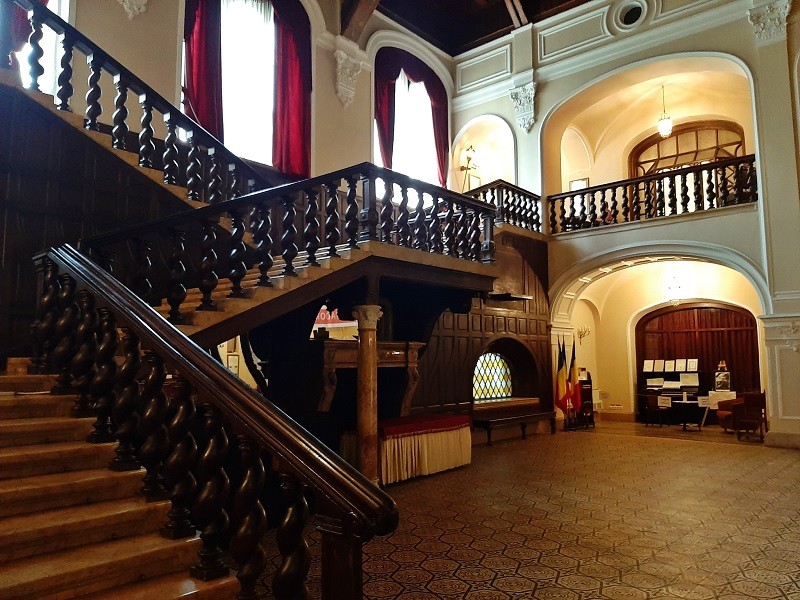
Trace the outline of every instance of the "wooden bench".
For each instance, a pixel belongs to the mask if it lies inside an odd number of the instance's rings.
[[[492,428],[510,425],[520,425],[522,438],[526,438],[526,429],[528,424],[548,420],[551,426],[551,434],[555,433],[556,429],[555,418],[555,412],[544,410],[538,398],[510,398],[498,401],[482,402],[473,404],[472,417],[473,426],[486,430],[487,436],[487,445],[492,445]]]

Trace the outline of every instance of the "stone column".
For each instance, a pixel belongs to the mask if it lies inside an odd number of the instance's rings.
[[[382,311],[379,305],[358,305],[352,311],[353,316],[358,322],[359,341],[358,354],[358,381],[357,420],[359,471],[376,484],[379,478],[378,459],[378,421],[377,398],[377,376],[378,358],[376,332],[377,322],[382,315]]]

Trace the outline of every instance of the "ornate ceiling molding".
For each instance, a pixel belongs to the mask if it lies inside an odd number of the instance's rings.
[[[535,82],[529,82],[525,84],[509,90],[509,95],[513,103],[519,127],[527,133],[530,132],[535,121],[534,107],[535,93],[536,86]]]
[[[754,29],[754,33],[757,43],[761,45],[786,38],[787,19],[791,5],[791,0],[777,0],[777,1],[747,11],[748,19]]]
[[[334,53],[336,60],[336,88],[337,94],[344,107],[348,107],[352,102],[355,95],[357,80],[364,66],[363,61],[352,57],[343,50],[337,49]]]

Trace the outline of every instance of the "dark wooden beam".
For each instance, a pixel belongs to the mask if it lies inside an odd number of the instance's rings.
[[[368,20],[379,4],[379,0],[351,0],[342,7],[341,31],[343,36],[355,42],[357,42],[366,25]]]

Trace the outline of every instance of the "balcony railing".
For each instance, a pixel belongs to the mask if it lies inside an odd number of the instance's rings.
[[[542,228],[541,207],[540,209],[541,200],[540,196],[503,180],[496,180],[492,182],[469,191],[465,194],[492,205],[497,208],[495,223],[500,224],[506,223],[541,233]]]
[[[692,213],[736,205],[758,202],[758,191],[754,155],[747,155],[606,184],[554,195],[548,197],[550,213],[550,232],[555,233],[594,228],[628,222]]]

